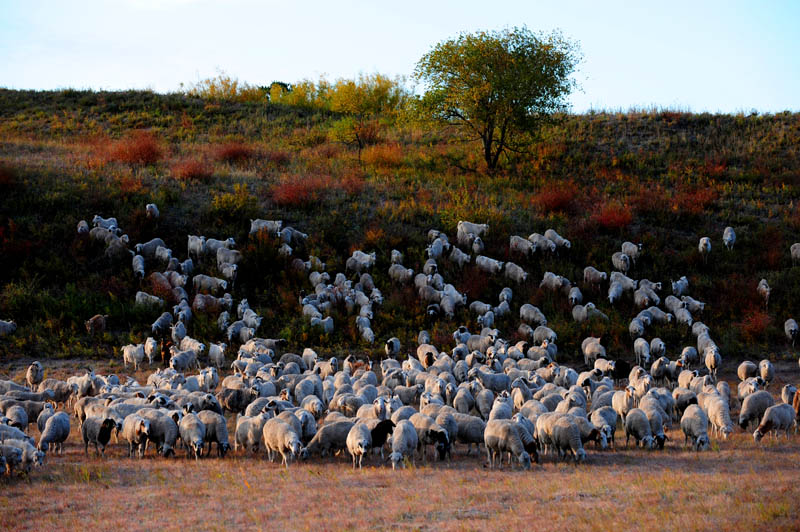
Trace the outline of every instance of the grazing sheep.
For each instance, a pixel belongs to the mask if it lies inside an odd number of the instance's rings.
[[[282,220],[276,220],[250,219],[251,224],[249,232],[250,235],[258,234],[262,231],[264,231],[271,236],[277,237],[282,227]]]
[[[191,451],[194,455],[196,461],[201,457],[205,445],[206,433],[206,429],[205,425],[195,413],[187,413],[181,419],[178,427],[181,440],[186,448],[187,457]]]
[[[98,455],[104,455],[105,448],[110,440],[112,431],[116,429],[117,425],[114,419],[107,417],[90,416],[85,419],[81,426],[81,431],[85,447],[85,453],[88,457],[88,449],[89,443],[93,444]]]
[[[592,424],[599,428],[605,435],[608,441],[615,447],[615,435],[618,416],[615,410],[609,406],[602,406],[592,412],[590,420]]]
[[[788,404],[782,403],[767,408],[759,425],[753,434],[754,439],[757,444],[762,439],[764,435],[770,432],[777,438],[779,431],[784,431],[787,439],[788,440],[790,430],[796,426],[796,411]]]
[[[781,394],[781,398],[784,403],[791,405],[797,389],[794,385],[790,384],[786,384],[782,389]]]
[[[759,282],[757,286],[757,292],[759,296],[763,299],[765,304],[765,308],[768,308],[768,306],[771,289],[768,284],[766,279],[762,278]]]
[[[136,414],[131,414],[126,416],[123,422],[123,427],[121,433],[124,440],[128,442],[128,457],[131,458],[134,453],[134,449],[138,450],[139,459],[143,458],[145,450],[145,446],[148,440],[150,429],[150,421]]]
[[[64,412],[58,412],[48,419],[45,424],[44,430],[41,434],[38,446],[38,450],[46,452],[52,448],[58,451],[59,455],[63,453],[63,444],[69,436],[70,430],[70,426],[69,415]]]
[[[227,290],[228,285],[227,280],[208,276],[207,275],[199,274],[194,276],[192,280],[194,291],[198,293],[209,294],[214,295],[212,294]]]
[[[775,403],[774,399],[770,393],[764,390],[759,390],[746,396],[742,402],[738,423],[741,428],[746,431],[751,423],[759,423],[765,411]]]
[[[640,256],[642,251],[642,243],[635,244],[631,242],[627,241],[621,245],[621,251],[630,258],[630,260],[635,267],[636,261]]]
[[[330,422],[321,426],[306,448],[309,454],[320,454],[323,456],[329,452],[346,449],[347,445],[346,441],[350,430],[355,424],[351,421],[342,420]]]
[[[14,405],[6,408],[4,415],[7,417],[5,423],[11,426],[19,429],[25,431],[29,423],[28,415],[23,407],[18,405]]]
[[[520,284],[526,282],[528,274],[524,269],[517,265],[512,262],[506,262],[505,267],[505,277],[515,282]]]
[[[133,364],[134,368],[134,371],[138,371],[138,367],[144,359],[145,355],[144,344],[128,344],[122,348],[124,367],[126,368],[129,363]]]
[[[634,351],[636,358],[637,365],[644,366],[650,364],[651,356],[651,347],[650,343],[646,340],[642,338],[637,338],[634,342]]]
[[[722,435],[723,439],[727,439],[732,432],[734,426],[730,416],[730,410],[728,402],[721,397],[712,397],[704,402],[704,406],[712,426],[712,434],[717,435]]]
[[[698,250],[702,257],[705,265],[707,264],[708,256],[711,251],[711,239],[708,237],[702,237],[699,241],[698,246]]]
[[[599,289],[600,285],[605,282],[608,278],[608,274],[595,268],[591,266],[586,266],[583,271],[584,275],[584,283],[590,285],[595,289]]]
[[[15,468],[22,465],[24,452],[22,448],[11,445],[0,444],[0,464],[4,465],[6,473],[9,477],[12,475]]]
[[[635,387],[629,386],[624,390],[614,391],[612,398],[612,407],[619,415],[624,425],[628,412],[634,408],[634,399]]]
[[[347,448],[352,458],[354,470],[358,461],[359,470],[362,468],[363,456],[371,450],[372,446],[371,433],[369,428],[364,424],[355,424],[350,430],[346,439]]]
[[[571,287],[568,297],[568,300],[571,306],[574,306],[582,302],[583,298],[581,291],[578,287]]]
[[[96,314],[84,323],[87,331],[89,335],[101,334],[105,331],[106,327],[106,322],[109,317],[108,315],[104,315]]]
[[[478,255],[475,262],[478,269],[489,274],[494,275],[499,274],[503,269],[504,262],[500,261],[487,257],[483,255]]]
[[[526,303],[520,307],[520,319],[528,324],[547,325],[547,320],[543,313],[536,307],[530,304]]]
[[[558,248],[571,249],[571,242],[558,234],[555,230],[551,229],[547,229],[543,236],[549,240],[555,243],[556,247]]]
[[[500,466],[502,462],[502,453],[508,452],[517,458],[524,470],[530,469],[531,465],[531,459],[529,453],[525,451],[524,446],[519,433],[518,425],[510,420],[492,420],[487,423],[484,432],[484,443],[487,453],[487,458],[490,468],[494,468],[495,462]]]
[[[685,446],[691,438],[692,446],[696,451],[709,449],[710,445],[708,434],[708,418],[705,412],[696,404],[688,405],[681,418],[680,425],[685,435]]]
[[[263,428],[266,423],[275,413],[270,412],[263,412],[255,416],[237,416],[236,421],[234,445],[234,450],[238,450],[240,445],[245,451],[249,451],[254,453],[259,451],[263,437]]]
[[[682,296],[681,299],[685,304],[686,310],[693,314],[698,313],[702,313],[705,307],[705,303],[697,300],[689,296]]]
[[[158,409],[147,408],[137,411],[138,415],[150,421],[150,429],[148,435],[148,442],[152,442],[155,444],[157,453],[161,454],[165,458],[175,453],[175,445],[179,435],[179,431],[177,423],[175,419],[165,411]],[[145,448],[149,445],[146,443]]]
[[[633,408],[627,414],[624,420],[624,425],[626,436],[626,448],[632,435],[638,448],[640,442],[646,449],[653,449],[655,446],[655,440],[653,436],[650,421],[644,411],[638,408]]]
[[[736,234],[733,227],[728,226],[724,229],[722,238],[725,246],[730,252],[733,248],[736,240]]]
[[[709,345],[705,350],[705,364],[707,368],[711,374],[714,380],[716,381],[717,372],[721,363],[721,356],[718,349],[716,345]]]

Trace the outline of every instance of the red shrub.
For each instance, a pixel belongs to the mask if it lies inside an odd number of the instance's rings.
[[[216,160],[229,163],[241,163],[251,158],[254,154],[254,150],[246,144],[239,142],[229,142],[216,147],[214,151],[214,155]]]
[[[303,206],[320,200],[331,186],[331,180],[329,176],[291,176],[286,180],[273,186],[271,191],[273,201],[277,204],[283,206]]]
[[[212,169],[208,164],[203,161],[195,159],[187,159],[173,164],[171,171],[174,178],[185,181],[208,181],[213,175]]]
[[[702,215],[715,202],[718,196],[716,190],[710,187],[704,188],[695,188],[679,190],[673,197],[673,210],[681,213],[693,215]]]
[[[594,222],[606,229],[613,230],[617,230],[622,229],[631,224],[633,217],[629,207],[618,202],[612,201],[604,204],[595,212],[592,218]]]
[[[767,327],[771,324],[772,318],[765,312],[761,310],[754,310],[747,314],[739,325],[739,329],[744,340],[750,342],[754,342],[763,341]]]
[[[144,165],[156,163],[162,157],[162,151],[158,141],[155,135],[148,131],[136,131],[127,137],[111,143],[106,154],[106,160],[112,162],[117,162],[135,165]]]
[[[268,150],[265,154],[265,158],[271,163],[275,165],[281,166],[289,163],[291,159],[291,156],[289,152],[282,150]]]
[[[537,194],[532,198],[532,202],[537,208],[543,212],[571,212],[575,209],[576,203],[576,189],[574,183],[570,182],[563,182],[559,184],[550,184],[541,188]]]

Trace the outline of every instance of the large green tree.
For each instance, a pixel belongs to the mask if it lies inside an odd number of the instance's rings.
[[[493,172],[505,151],[521,151],[528,146],[541,126],[556,113],[568,109],[567,97],[576,84],[572,76],[581,58],[579,46],[556,32],[545,35],[531,32],[525,27],[499,31],[464,34],[438,44],[421,58],[416,66],[414,77],[424,85],[426,91],[419,101],[425,115],[450,125],[458,126],[471,138],[480,140],[488,170]]]

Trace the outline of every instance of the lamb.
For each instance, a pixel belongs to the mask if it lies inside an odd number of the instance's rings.
[[[693,448],[697,451],[705,450],[709,448],[710,444],[708,436],[708,418],[705,412],[696,404],[692,404],[687,407],[683,414],[680,424],[681,428],[685,435],[685,446],[691,438]]]
[[[630,257],[626,254],[622,252],[615,252],[612,256],[612,264],[615,269],[625,274],[629,271],[631,265],[631,261]]]
[[[758,370],[761,378],[766,384],[767,387],[774,378],[775,373],[774,368],[771,362],[766,359],[764,359],[759,362]]]
[[[655,441],[653,436],[650,422],[645,412],[638,408],[633,408],[628,413],[624,421],[626,437],[626,448],[632,435],[638,448],[640,441],[644,447],[652,450],[655,446]]]
[[[798,330],[800,330],[797,323],[794,319],[790,318],[785,321],[784,328],[785,334],[788,340],[792,341],[792,345],[794,348],[796,339],[798,335]]]
[[[547,229],[544,234],[544,237],[550,240],[555,243],[558,248],[571,249],[571,242],[558,234],[555,230],[551,229]]]
[[[126,416],[123,422],[122,434],[122,438],[128,442],[128,457],[131,458],[134,453],[134,449],[138,449],[138,454],[140,459],[144,457],[145,446],[149,438],[150,426],[150,421],[136,414],[131,414]]]
[[[762,439],[764,435],[771,431],[774,436],[778,436],[779,431],[783,430],[788,441],[789,434],[789,430],[796,426],[796,411],[788,404],[782,403],[771,406],[766,410],[758,427],[753,434],[754,440],[757,444]]]
[[[500,467],[502,460],[502,453],[507,452],[513,454],[525,470],[530,469],[531,465],[531,459],[529,453],[525,451],[524,446],[519,434],[518,425],[510,420],[492,420],[487,423],[484,433],[484,442],[487,452],[487,458],[490,468],[494,467],[496,458]]]
[[[628,256],[633,265],[635,265],[637,260],[641,254],[642,248],[642,243],[635,244],[627,241],[621,245],[621,252]]]
[[[757,286],[757,291],[758,295],[764,299],[765,304],[765,308],[768,308],[769,298],[771,290],[767,282],[767,280],[762,278],[759,282]]]
[[[214,295],[212,294],[227,290],[228,282],[223,279],[208,276],[202,274],[198,274],[193,277],[192,281],[195,292]]]
[[[711,251],[711,241],[709,237],[702,237],[699,241],[698,246],[698,250],[702,257],[705,265],[707,264],[708,256]]]
[[[117,427],[115,420],[109,417],[90,416],[85,419],[81,426],[81,431],[85,447],[85,453],[88,457],[88,449],[89,443],[93,444],[98,455],[104,455],[105,448],[110,440],[111,434]],[[98,451],[98,444],[100,448]]]
[[[128,344],[122,348],[124,366],[126,369],[129,362],[134,365],[134,371],[138,371],[138,367],[143,361],[145,356],[144,345],[142,344]]]
[[[738,423],[741,428],[746,431],[751,423],[758,423],[762,418],[767,409],[775,404],[774,399],[770,393],[764,390],[760,390],[748,395],[744,399],[741,406]]]
[[[414,452],[418,446],[418,437],[417,432],[413,424],[407,420],[402,420],[397,423],[394,429],[391,443],[392,451],[389,457],[392,463],[393,471],[397,466],[402,461],[405,468],[405,458],[410,457],[413,465],[413,460]]]
[[[206,433],[206,429],[205,425],[195,413],[188,413],[183,416],[178,426],[180,437],[183,443],[186,447],[187,457],[191,451],[194,455],[196,461],[201,457],[205,445]]]
[[[498,274],[502,271],[504,263],[500,261],[487,257],[483,255],[478,255],[475,262],[479,270],[483,271],[492,275]]]
[[[680,297],[688,292],[689,284],[688,280],[684,275],[677,281],[672,281],[671,284],[674,297]],[[675,308],[670,308],[668,304],[666,307],[675,312]]]
[[[729,251],[732,251],[736,240],[736,234],[733,227],[728,226],[724,229],[722,238],[725,246]]]
[[[48,419],[45,425],[44,430],[41,434],[38,446],[38,450],[45,452],[52,448],[62,454],[64,441],[68,438],[70,431],[70,426],[69,415],[64,412],[58,412]]]

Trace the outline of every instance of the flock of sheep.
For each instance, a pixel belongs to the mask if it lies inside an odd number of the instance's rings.
[[[428,231],[427,260],[419,274],[403,265],[403,253],[392,249],[387,277],[397,285],[413,284],[428,316],[453,319],[461,307],[474,314],[481,330],[472,333],[463,324],[452,333],[454,347],[435,346],[426,330],[419,333],[415,348],[405,349],[398,337],[385,340],[386,357],[377,364],[352,356],[324,359],[309,347],[293,354],[284,340],[258,337],[262,319],[243,298],[236,306],[230,293],[243,257],[232,237],[222,240],[189,235],[186,258],[181,262],[159,237],[130,247],[115,218],[94,217],[92,229],[86,221],[78,223],[78,234],[104,245],[108,259],[129,261],[137,279],[151,288],[136,293],[134,305],[166,309],[151,326],[152,337],[120,348],[125,367],[168,361],[169,367],[156,369],[145,382],[87,371],[63,381],[44,377],[42,363],[30,364],[24,384],[0,379],[0,462],[9,472],[42,464],[46,452],[60,452],[76,423],[87,454],[91,445],[101,455],[112,439],[128,447],[128,457],[143,457],[150,447],[164,458],[181,451],[195,459],[213,454],[223,458],[232,446],[227,421],[235,418],[233,445],[235,452],[262,453],[288,467],[291,461],[347,451],[355,468],[377,453],[394,467],[426,458],[431,447],[439,460],[449,460],[455,445],[483,447],[490,467],[500,466],[506,456],[527,470],[543,454],[586,461],[586,443],[593,442],[598,453],[613,445],[619,424],[627,442],[662,450],[668,440],[666,432],[676,423],[685,436],[683,443],[698,451],[709,448],[711,437],[726,438],[736,430],[730,412],[738,405],[738,425],[758,441],[767,434],[796,430],[800,393],[788,383],[776,399],[768,389],[776,373],[770,361],[741,363],[735,398],[727,382],[716,379],[723,358],[709,328],[695,319],[705,304],[690,296],[687,276],[673,282],[662,306],[662,283],[630,277],[643,248],[628,241],[610,259],[614,272],[586,266],[581,287],[555,272],[546,272],[538,286],[556,298],[568,298],[576,323],[609,319],[594,303],[584,300],[583,291],[597,293],[606,283],[608,306],[630,296],[639,312],[630,320],[631,357],[610,360],[599,338],[588,336],[582,343],[583,371],[558,363],[557,335],[541,310],[527,302],[518,305],[520,323],[513,342],[494,327],[495,318],[515,312],[513,288],[502,288],[495,304],[471,301],[444,278],[438,264],[447,260],[458,270],[472,263],[485,275],[500,276],[517,285],[529,281],[523,264],[545,254],[568,253],[572,243],[551,229],[542,234],[509,237],[509,254],[523,265],[483,256],[488,225],[459,221],[455,244],[440,230]],[[303,317],[326,334],[334,331],[333,309],[352,318],[364,343],[375,343],[372,324],[384,299],[371,274],[377,255],[357,250],[347,259],[344,272],[329,273],[319,257],[303,260],[293,255],[309,236],[276,220],[251,220],[250,236],[271,238],[291,267],[307,274],[311,291],[299,294]],[[644,337],[654,322],[690,328],[696,345],[669,347],[679,355],[670,360],[663,340]],[[219,329],[216,343],[189,337],[194,313],[214,315]],[[90,334],[104,330],[108,316],[96,315],[85,323]],[[794,344],[799,326],[790,318],[785,323],[786,337]],[[736,237],[731,227],[724,230],[723,244],[732,252]],[[0,320],[0,337],[14,333],[15,323]],[[697,249],[705,258],[711,252],[711,239],[702,238]],[[769,285],[762,279],[756,289],[768,305]],[[156,205],[145,207],[150,218],[160,216]],[[800,259],[800,244],[792,245],[791,255]],[[39,429],[38,443],[30,435],[34,422]]]

